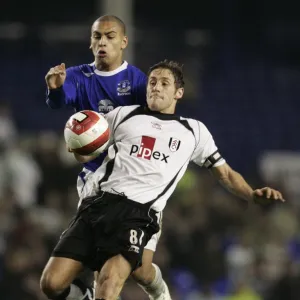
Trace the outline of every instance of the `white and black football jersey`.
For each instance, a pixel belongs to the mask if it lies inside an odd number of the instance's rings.
[[[131,106],[119,107],[110,112],[106,116],[111,132],[111,139],[107,157],[91,178],[87,182],[83,190],[82,199],[86,197],[96,195],[100,190],[124,195],[129,199],[143,204],[152,202],[152,208],[157,211],[161,211],[165,208],[166,202],[173,192],[177,184],[184,174],[190,161],[207,168],[223,165],[225,161],[219,153],[212,136],[204,124],[199,121],[170,114],[164,114],[152,111],[145,107],[135,105]]]

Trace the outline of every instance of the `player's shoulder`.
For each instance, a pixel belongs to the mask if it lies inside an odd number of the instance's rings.
[[[208,129],[204,123],[199,120],[191,118],[180,117],[181,121],[185,122],[189,125],[193,132],[196,139],[198,139],[201,135],[202,137],[206,136],[209,136],[210,134],[210,133]]]
[[[183,121],[187,122],[193,129],[197,129],[201,128],[206,127],[203,122],[200,121],[192,118],[189,118],[180,116],[180,120]]]
[[[124,117],[135,111],[142,109],[144,108],[140,105],[126,105],[128,106],[123,106],[119,107],[120,115]]]
[[[94,76],[94,70],[92,62],[91,64],[83,64],[69,67],[68,69],[67,67],[67,72],[78,76],[91,77],[93,74]]]
[[[146,76],[146,75],[142,70],[135,66],[130,64],[127,65],[127,70],[131,73],[137,76],[147,77]]]

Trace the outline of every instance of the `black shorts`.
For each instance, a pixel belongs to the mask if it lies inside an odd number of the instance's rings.
[[[149,208],[152,203],[146,204],[141,204],[130,200],[124,196],[112,194],[105,192],[100,196],[90,197],[83,200],[77,214],[68,228],[62,234],[51,256],[70,258],[81,262],[93,271],[99,271],[107,260],[115,255],[122,254],[129,262],[134,270],[141,265],[144,247],[153,235],[159,231],[159,221],[154,210]]]

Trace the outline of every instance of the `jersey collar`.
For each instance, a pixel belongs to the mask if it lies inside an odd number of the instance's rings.
[[[162,113],[158,111],[154,111],[150,110],[148,106],[145,106],[144,109],[145,114],[154,116],[160,119],[165,120],[175,120],[179,119],[179,116],[178,116],[174,114],[168,114]]]
[[[97,69],[96,70],[95,63],[93,63],[94,73],[101,76],[112,76],[126,69],[127,69],[128,64],[127,61],[123,61],[122,65],[116,69],[112,71],[101,71]]]

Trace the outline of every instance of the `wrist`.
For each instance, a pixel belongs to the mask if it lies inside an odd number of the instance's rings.
[[[58,87],[54,88],[47,86],[48,93],[49,92],[61,91],[63,87],[63,86]]]
[[[254,191],[252,190],[250,191],[249,192],[249,193],[247,201],[253,201],[254,197]]]

